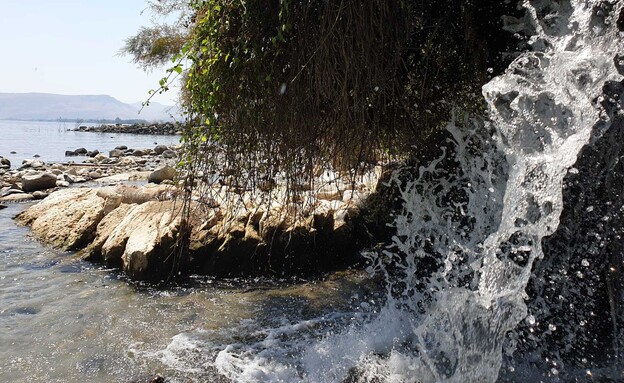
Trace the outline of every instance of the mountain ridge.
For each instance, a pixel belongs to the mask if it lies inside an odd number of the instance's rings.
[[[120,101],[109,95],[66,95],[34,92],[24,93],[0,93],[0,119],[29,120],[56,120],[60,119],[71,120],[114,120],[118,118],[124,120],[172,121],[171,114],[176,115],[178,111],[176,107],[161,104],[153,101],[140,112],[141,102],[129,104]]]

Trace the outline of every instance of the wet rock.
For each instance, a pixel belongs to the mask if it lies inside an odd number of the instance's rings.
[[[173,180],[176,175],[176,171],[172,166],[166,165],[157,169],[148,176],[148,182],[154,183],[158,184],[166,180]]]
[[[96,190],[71,188],[54,192],[42,201],[19,214],[16,219],[20,224],[31,225],[33,233],[42,240],[64,250],[71,250],[83,248],[95,238],[96,227],[104,216],[106,200],[98,196]]]
[[[11,165],[11,162],[6,158],[0,156],[0,168],[3,169],[10,169]]]
[[[115,147],[115,151],[116,150],[124,151],[128,149],[128,147],[124,145],[120,145],[120,146]]]
[[[56,187],[57,178],[55,174],[49,173],[30,173],[23,175],[21,180],[22,188],[25,192],[29,192],[48,189]]]
[[[88,152],[89,151],[85,148],[79,148],[73,151],[76,155],[80,155],[83,156],[87,154]]]
[[[89,151],[87,154],[88,157],[93,157],[91,158],[98,156],[96,155],[100,154],[99,150],[92,150],[94,151]]]

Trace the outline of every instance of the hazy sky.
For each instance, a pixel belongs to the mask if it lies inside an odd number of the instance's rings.
[[[158,80],[164,76],[164,69],[146,73],[131,62],[129,56],[119,56],[118,52],[123,45],[125,39],[135,33],[141,25],[149,25],[151,16],[148,11],[141,13],[146,7],[146,0],[0,0],[0,11],[0,92],[39,92],[65,94],[108,94],[124,102],[144,101],[148,96],[148,90],[158,88]],[[171,91],[153,100],[171,105],[175,97],[175,91]]]

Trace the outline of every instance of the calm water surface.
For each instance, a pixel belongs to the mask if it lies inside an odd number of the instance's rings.
[[[346,308],[364,286],[360,277],[354,274],[342,274],[323,282],[217,281],[196,277],[184,286],[161,288],[132,284],[120,277],[117,271],[102,269],[78,259],[74,253],[61,252],[48,248],[29,236],[29,230],[15,224],[11,218],[26,206],[14,204],[0,211],[0,382],[126,382],[144,375],[162,374],[174,382],[197,382],[218,380],[213,364],[216,354],[228,345],[256,341],[264,329],[275,328]]]
[[[179,136],[140,135],[84,132],[76,132],[70,130],[79,127],[74,123],[0,120],[0,155],[10,160],[13,168],[21,166],[22,160],[38,155],[42,161],[49,162],[82,161],[85,157],[65,157],[65,151],[77,149],[83,147],[90,151],[97,150],[106,154],[117,146],[125,145],[131,148],[152,148],[157,144],[170,145],[179,144]]]

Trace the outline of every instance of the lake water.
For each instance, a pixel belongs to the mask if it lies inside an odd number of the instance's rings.
[[[65,157],[65,151],[73,150],[83,147],[90,151],[97,150],[105,154],[119,145],[124,145],[130,148],[153,148],[156,144],[171,145],[179,144],[180,136],[139,135],[102,133],[71,131],[78,127],[76,123],[1,120],[0,125],[0,155],[10,160],[13,168],[21,166],[22,160],[39,155],[41,160],[48,162],[64,162],[71,161],[80,162],[85,157]]]
[[[130,283],[113,270],[103,269],[79,260],[74,254],[55,251],[30,238],[28,229],[15,225],[11,218],[22,209],[23,205],[14,204],[0,211],[0,382],[127,382],[142,376],[161,374],[169,378],[171,382],[202,382],[227,381],[217,375],[213,363],[217,354],[229,346],[245,343],[259,343],[270,336],[286,337],[288,332],[307,332],[320,323],[305,323],[309,318],[322,318],[325,313],[335,315],[338,310],[352,311],[366,295],[365,284],[357,274],[343,274],[325,282],[250,280],[216,281],[208,278],[192,277],[187,285],[163,289]],[[303,328],[295,331],[294,324]]]

